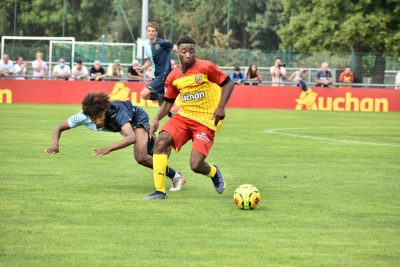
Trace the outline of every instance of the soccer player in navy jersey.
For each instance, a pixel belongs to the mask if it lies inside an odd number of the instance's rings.
[[[53,154],[59,152],[59,141],[62,132],[83,125],[94,131],[100,131],[119,132],[125,137],[117,142],[106,147],[99,148],[95,148],[93,152],[93,156],[103,156],[115,151],[126,147],[134,143],[134,155],[135,159],[139,164],[152,169],[153,167],[153,161],[150,155],[154,144],[154,139],[149,137],[149,118],[146,112],[139,107],[135,106],[129,101],[115,101],[111,102],[107,94],[101,92],[99,93],[90,93],[86,95],[82,102],[82,111],[72,116],[55,128],[53,134],[53,144],[45,150],[45,154]],[[172,181],[172,185],[170,191],[179,191],[185,181],[184,177],[180,173],[169,167],[166,168],[167,175]]]
[[[136,68],[140,71],[142,71],[151,66],[152,67],[153,77],[152,81],[144,88],[142,90],[140,96],[145,99],[158,100],[161,105],[163,99],[165,91],[164,86],[165,81],[168,75],[172,71],[171,64],[171,50],[176,50],[176,46],[171,42],[157,37],[159,25],[155,22],[149,22],[146,27],[146,33],[148,40],[144,47],[146,59],[146,62],[141,66]]]

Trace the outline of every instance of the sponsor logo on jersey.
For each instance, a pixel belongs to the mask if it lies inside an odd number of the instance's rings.
[[[195,100],[200,99],[205,97],[205,94],[202,90],[201,92],[190,94],[182,95],[181,98],[183,102],[186,102]]]

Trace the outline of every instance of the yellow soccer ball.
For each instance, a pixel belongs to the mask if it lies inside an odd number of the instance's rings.
[[[260,194],[258,190],[254,185],[248,184],[243,184],[238,187],[235,191],[233,196],[233,200],[236,206],[240,209],[252,209],[256,208],[261,199]]]

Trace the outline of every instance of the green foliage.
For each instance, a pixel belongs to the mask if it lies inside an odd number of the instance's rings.
[[[116,151],[102,158],[91,157],[92,149],[118,140],[122,137],[114,133],[96,133],[82,127],[64,132],[61,141],[59,154],[45,156],[42,151],[50,144],[53,127],[80,109],[78,105],[4,105],[0,106],[0,159],[0,218],[1,266],[240,266],[399,266],[399,250],[400,156],[399,113],[317,112],[273,110],[228,109],[225,121],[208,158],[220,167],[227,184],[224,194],[217,195],[209,178],[193,173],[189,168],[190,143],[179,153],[172,152],[169,164],[186,175],[188,182],[180,192],[168,193],[169,200],[146,202],[142,198],[153,190],[152,171],[133,162],[132,147]],[[241,211],[231,201],[235,187],[245,183],[255,184],[261,193],[261,202],[254,211]],[[362,143],[351,143],[297,138],[264,133],[268,128],[290,128],[286,132],[320,138],[354,140]],[[155,115],[156,108],[147,108],[151,118]],[[363,143],[385,143],[393,146],[368,145]]]

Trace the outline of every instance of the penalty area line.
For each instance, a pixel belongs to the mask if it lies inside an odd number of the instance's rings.
[[[318,129],[363,129],[380,128],[384,129],[395,128],[400,128],[398,127],[303,127],[299,128],[279,128],[267,129],[263,132],[270,134],[273,134],[286,136],[295,138],[299,138],[315,140],[324,141],[329,141],[347,143],[359,144],[364,145],[383,146],[390,147],[400,147],[400,144],[394,144],[378,143],[361,141],[341,139],[321,137],[319,136],[307,135],[297,134],[284,132],[282,131],[289,130],[295,130]]]

